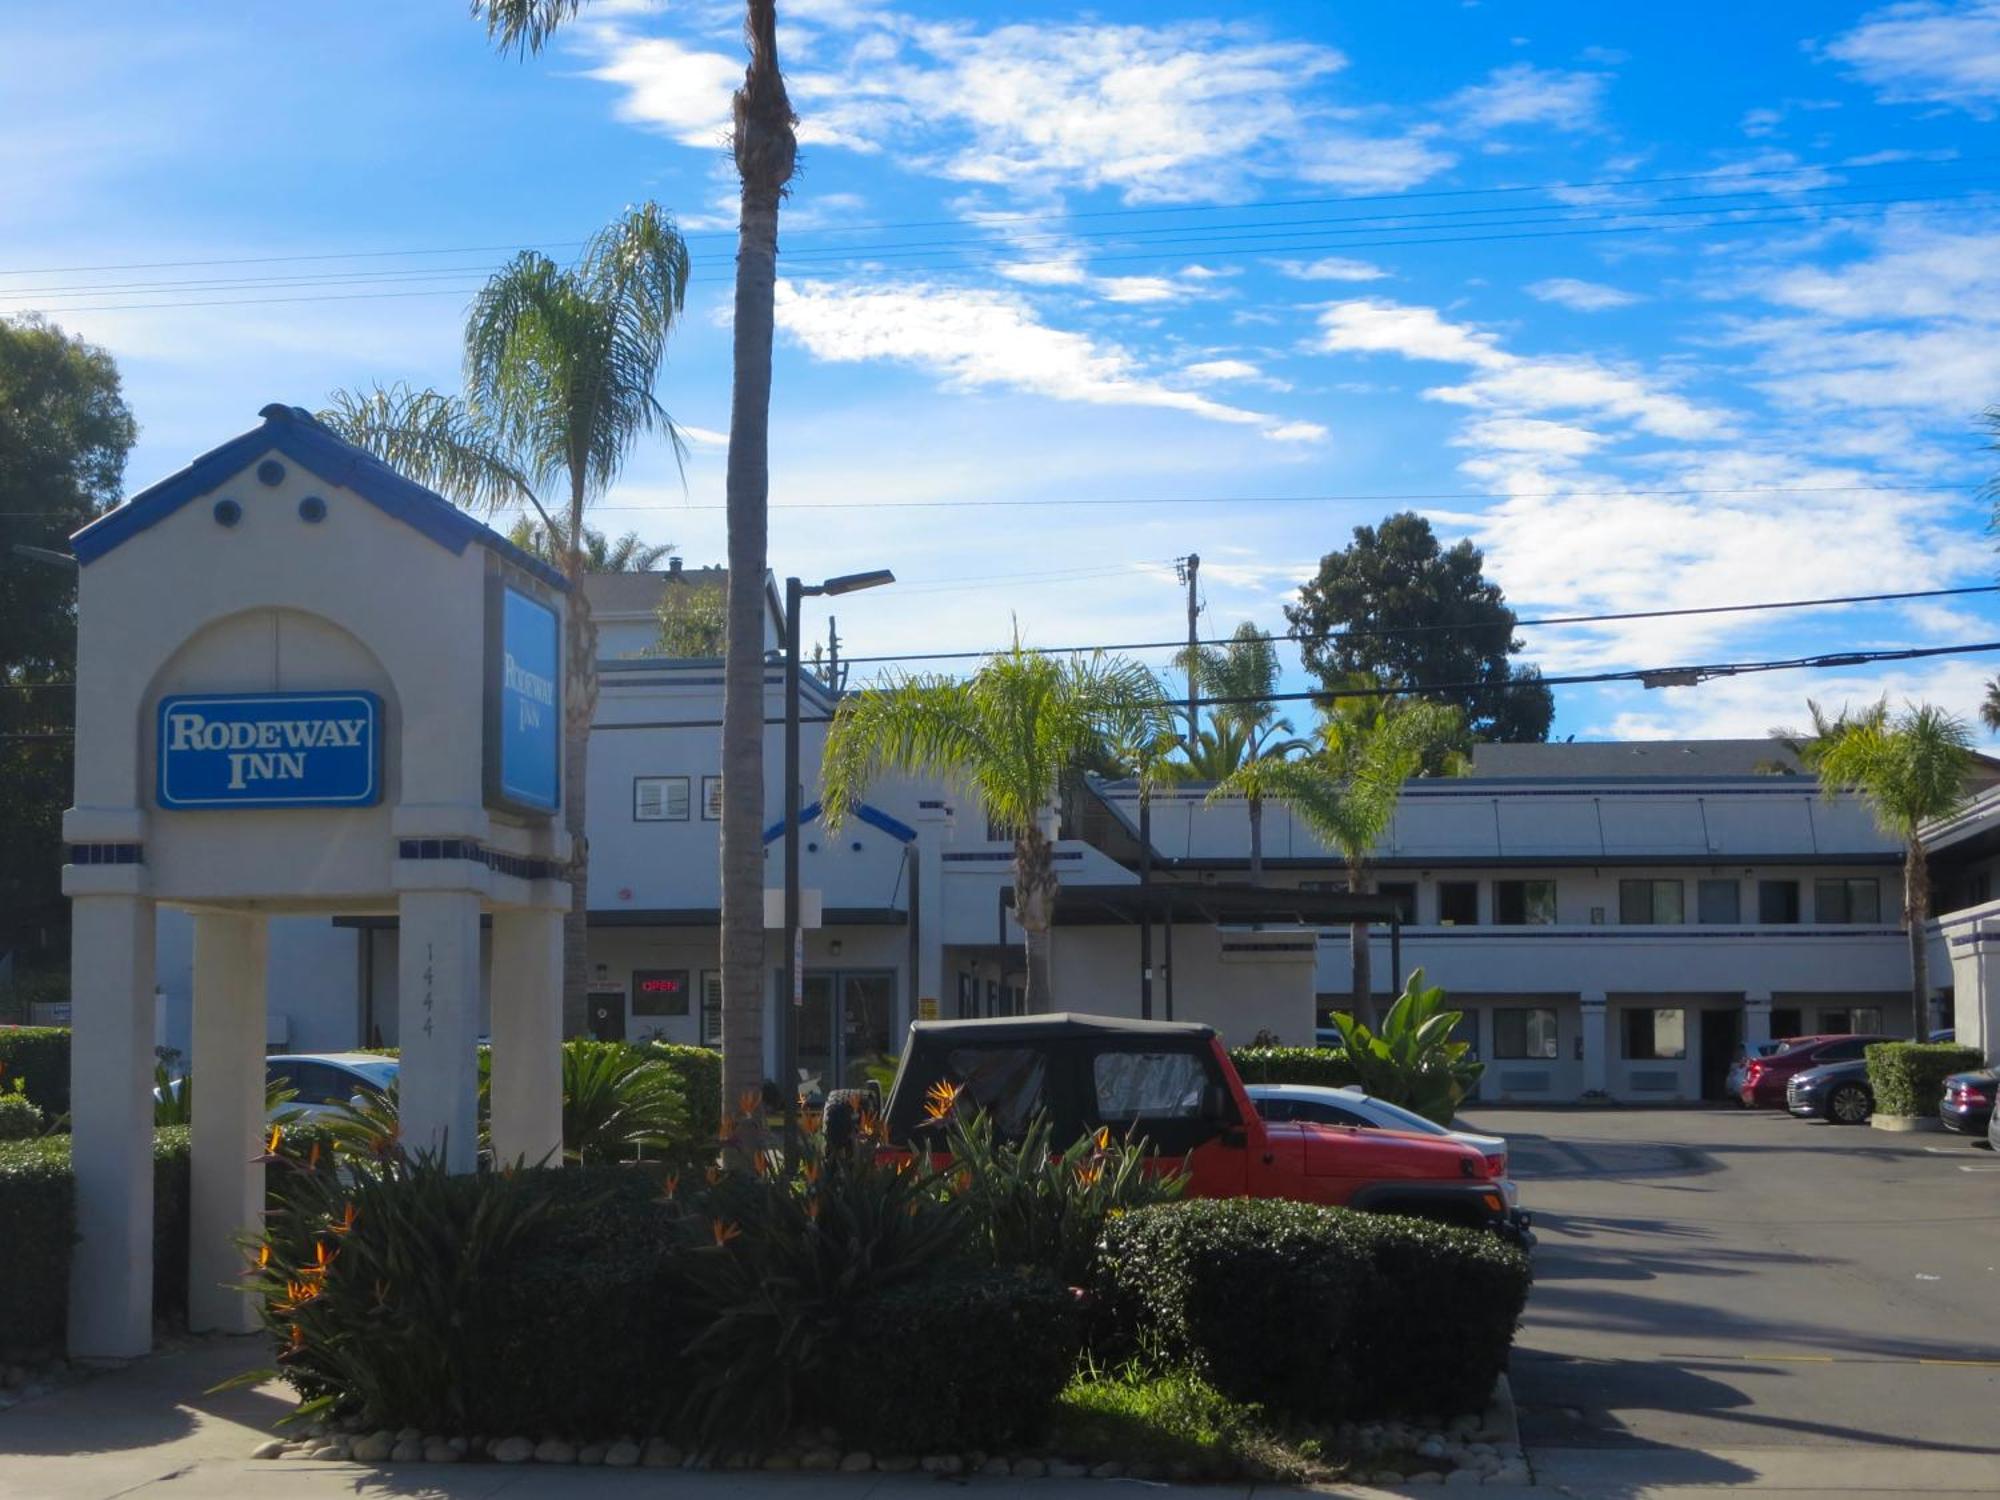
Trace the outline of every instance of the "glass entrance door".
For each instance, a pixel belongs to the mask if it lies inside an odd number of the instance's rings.
[[[817,1093],[866,1083],[868,1061],[889,1054],[894,1044],[897,977],[894,971],[839,970],[809,970],[803,978],[798,1019],[798,1057],[801,1087]],[[783,1005],[790,999],[782,993],[782,971],[777,978]]]

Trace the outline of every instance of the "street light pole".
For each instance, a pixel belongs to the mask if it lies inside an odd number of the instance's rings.
[[[785,1169],[792,1172],[798,1159],[798,1039],[803,982],[802,930],[800,923],[800,849],[801,782],[800,751],[801,609],[804,596],[835,596],[894,582],[894,574],[887,569],[835,577],[817,585],[804,585],[798,577],[787,578],[785,600],[784,777],[784,959],[780,1017]]]

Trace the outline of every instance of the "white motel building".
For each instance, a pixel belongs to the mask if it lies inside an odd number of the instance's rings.
[[[1595,1093],[1639,1102],[1714,1097],[1738,1045],[1772,1036],[1849,1029],[1908,1034],[1907,949],[1899,921],[1900,851],[1853,799],[1827,797],[1765,740],[1484,745],[1470,777],[1412,782],[1372,869],[1379,892],[1399,908],[1400,926],[1374,929],[1376,987],[1420,964],[1466,1013],[1463,1032],[1487,1062],[1485,1098],[1557,1102]],[[564,1017],[570,1032],[714,1044],[719,1038],[717,961],[720,662],[651,657],[663,590],[720,586],[718,570],[675,570],[589,579],[600,634],[601,692],[589,758],[591,993],[587,1012]],[[896,1045],[913,1017],[1003,1014],[1019,1005],[1023,960],[1009,908],[1011,851],[970,796],[949,785],[885,782],[837,833],[817,818],[815,766],[831,694],[811,676],[804,683],[802,868],[808,914],[800,1063],[827,1081]],[[1200,787],[1157,792],[1152,807],[1153,1014],[1213,1023],[1234,1043],[1266,1033],[1299,1044],[1349,992],[1350,930],[1340,918],[1341,864],[1277,805],[1264,810],[1264,885],[1248,889],[1248,825],[1242,804],[1207,805]],[[1140,1015],[1138,800],[1132,784],[1090,782],[1060,811],[1055,986],[1063,1008]],[[273,918],[266,1025],[272,1049],[325,1050],[399,1041],[399,935],[396,915]],[[1932,924],[1934,1017],[1952,1024],[1955,974],[1983,958],[1981,917],[2000,923],[1981,861],[2000,867],[2000,791],[1991,791],[1939,836],[1940,911],[1968,910]],[[187,1052],[191,1043],[192,923],[162,910],[158,931],[158,1042]],[[772,589],[768,615],[767,886],[781,878],[782,602]],[[775,930],[769,947],[773,1006],[782,954]],[[1976,997],[1960,1035],[1984,1035]]]

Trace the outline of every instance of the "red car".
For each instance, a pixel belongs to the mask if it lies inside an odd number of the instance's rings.
[[[1767,1057],[1752,1059],[1746,1064],[1739,1099],[1745,1107],[1786,1108],[1786,1088],[1793,1075],[1823,1065],[1860,1059],[1869,1045],[1897,1040],[1890,1036],[1868,1034],[1814,1035],[1794,1039],[1786,1047]]]
[[[908,1149],[928,1132],[924,1103],[934,1087],[946,1083],[990,1116],[1001,1135],[1018,1135],[1036,1112],[1047,1112],[1057,1147],[1100,1129],[1142,1135],[1164,1158],[1188,1162],[1192,1197],[1275,1197],[1432,1217],[1516,1235],[1524,1231],[1482,1153],[1453,1139],[1310,1123],[1266,1121],[1257,1113],[1218,1035],[1207,1025],[1131,1021],[1083,1015],[1053,1014],[984,1020],[915,1023],[882,1113],[891,1148]],[[852,1129],[832,1095],[826,1113],[830,1141]]]

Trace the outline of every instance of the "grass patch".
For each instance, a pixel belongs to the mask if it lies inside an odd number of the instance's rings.
[[[1087,1367],[1074,1377],[1059,1398],[1053,1415],[1050,1448],[1065,1455],[1142,1466],[1176,1478],[1227,1478],[1245,1474],[1294,1481],[1327,1481],[1345,1476],[1347,1464],[1329,1458],[1319,1438],[1290,1436],[1270,1426],[1261,1407],[1234,1402],[1196,1375],[1181,1369],[1153,1370],[1135,1362],[1110,1371]]]

